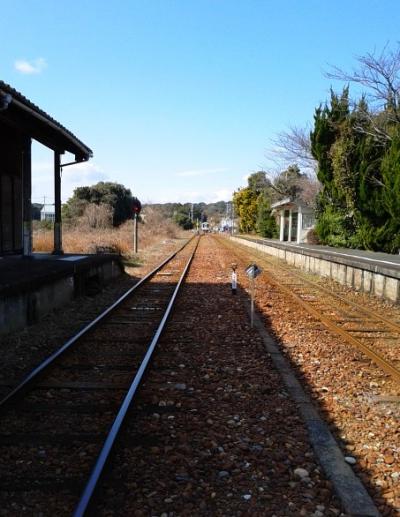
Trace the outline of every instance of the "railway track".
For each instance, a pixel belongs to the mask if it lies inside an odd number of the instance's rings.
[[[370,359],[397,382],[400,382],[400,361],[398,351],[398,347],[400,340],[400,324],[347,299],[309,279],[292,268],[283,265],[275,259],[267,259],[263,253],[247,250],[236,252],[244,260],[255,259],[259,262],[268,278],[279,289],[292,298],[305,310],[322,323],[332,332],[339,336],[345,341],[360,350]],[[233,245],[225,242],[226,246],[233,247]]]
[[[195,238],[170,257],[126,293],[116,302],[66,343],[32,372],[0,402],[0,505],[3,515],[70,515],[81,516],[88,512],[97,490],[127,412],[137,392],[197,247],[199,238]]]

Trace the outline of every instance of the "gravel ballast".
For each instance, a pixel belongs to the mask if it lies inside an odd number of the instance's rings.
[[[308,431],[298,409],[265,348],[263,338],[256,329],[251,329],[247,308],[249,303],[248,280],[244,271],[250,261],[230,248],[223,247],[212,235],[201,238],[197,256],[190,269],[187,281],[157,354],[125,433],[123,444],[116,452],[116,465],[100,500],[99,514],[170,517],[179,515],[320,516],[347,515],[311,446]],[[341,447],[348,465],[364,483],[383,516],[397,515],[400,508],[399,429],[398,390],[389,379],[359,353],[341,342],[280,292],[278,288],[262,275],[256,281],[256,306],[264,326],[274,338]],[[2,345],[6,359],[2,373],[3,382],[18,379],[61,339],[78,326],[76,319],[86,320],[101,307],[131,284],[133,280],[123,279],[94,298],[81,300],[67,309],[17,335],[9,336]],[[230,287],[231,265],[238,263],[238,294],[232,295]],[[363,302],[378,306],[379,302],[364,298]],[[389,308],[395,315],[397,308]]]
[[[129,446],[119,447],[112,476],[107,482],[98,510],[101,515],[169,516],[176,515],[271,515],[331,516],[344,515],[334,495],[331,484],[322,471],[309,443],[307,432],[297,409],[264,347],[263,341],[257,331],[250,328],[245,302],[247,294],[240,290],[236,296],[231,294],[229,278],[232,255],[219,247],[215,241],[205,238],[201,242],[170,324],[159,345],[159,350],[125,434]]]

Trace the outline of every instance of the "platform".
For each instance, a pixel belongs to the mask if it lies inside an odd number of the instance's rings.
[[[307,272],[331,278],[342,284],[389,300],[396,303],[400,303],[400,255],[393,255],[384,253],[350,249],[336,248],[318,245],[290,243],[271,239],[267,239],[250,236],[234,236],[233,239],[277,257]]]
[[[54,255],[42,253],[36,253],[29,257],[15,256],[0,257],[0,334],[20,329],[36,321],[53,309],[61,306],[79,295],[93,292],[123,272],[123,266],[120,257],[114,254],[94,255],[84,255],[74,254]]]

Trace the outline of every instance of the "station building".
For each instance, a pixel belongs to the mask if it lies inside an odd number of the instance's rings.
[[[93,291],[122,273],[123,269],[122,261],[114,254],[90,255],[64,254],[62,243],[61,212],[61,173],[64,167],[87,161],[92,155],[92,150],[66,128],[8,84],[0,80],[0,334],[17,330],[36,321],[56,307],[64,306],[75,297]],[[32,212],[38,220],[40,205],[32,206],[31,200],[32,182],[31,149],[33,139],[53,151],[54,159],[54,209],[51,218],[54,223],[54,245],[51,253],[33,253],[32,238]],[[73,156],[72,160],[65,157],[65,152]]]
[[[32,226],[31,193],[32,172],[31,167],[31,144],[34,139],[54,152],[54,195],[55,199],[54,220],[54,253],[62,254],[61,215],[61,171],[62,167],[89,160],[92,155],[91,149],[82,142],[72,133],[16,90],[0,80],[0,256],[11,255],[21,255],[28,256],[32,254]],[[76,158],[73,162],[61,164],[61,158],[66,152],[70,153]]]

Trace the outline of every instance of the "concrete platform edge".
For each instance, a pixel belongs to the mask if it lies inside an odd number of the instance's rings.
[[[281,260],[307,273],[330,278],[342,284],[360,291],[386,299],[394,303],[400,303],[400,264],[394,264],[389,268],[377,259],[375,264],[366,262],[366,259],[354,257],[346,258],[338,254],[334,256],[327,251],[321,251],[305,249],[266,240],[253,238],[246,238],[242,236],[231,236],[230,239],[243,245]]]
[[[254,326],[262,337],[266,351],[270,354],[272,361],[279,372],[290,395],[297,405],[308,431],[311,444],[318,459],[326,475],[332,483],[334,490],[342,505],[344,510],[348,515],[356,517],[377,517],[381,515],[364,486],[349,465],[345,462],[343,454],[332,434],[296,378],[294,373],[285,357],[281,353],[275,341],[265,328],[259,316],[254,313]],[[245,304],[250,315],[249,304]]]

